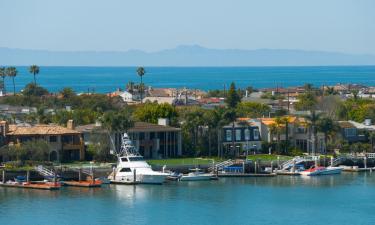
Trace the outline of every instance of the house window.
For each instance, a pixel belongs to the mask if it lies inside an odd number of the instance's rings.
[[[357,135],[356,129],[354,128],[349,128],[345,129],[345,136],[348,137],[352,137]]]
[[[226,141],[232,141],[232,131],[230,130],[226,130]]]
[[[49,138],[49,142],[57,142],[57,136],[50,136]]]
[[[305,127],[298,127],[297,129],[297,133],[301,134],[306,133],[306,131]]]
[[[235,131],[236,137],[236,141],[241,141],[241,133],[242,133],[240,129],[238,129]]]
[[[245,140],[248,141],[250,140],[250,131],[247,127],[247,130],[246,128],[244,132],[245,136]]]
[[[253,132],[254,136],[254,140],[259,140],[259,130],[258,129],[254,129]]]

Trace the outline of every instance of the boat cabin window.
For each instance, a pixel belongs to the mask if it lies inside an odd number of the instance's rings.
[[[129,168],[123,168],[119,171],[122,172],[131,172],[131,169]]]
[[[127,162],[129,160],[125,157],[122,157],[121,160],[123,162]]]
[[[143,157],[139,156],[140,157],[129,157],[129,161],[143,161],[144,160]]]

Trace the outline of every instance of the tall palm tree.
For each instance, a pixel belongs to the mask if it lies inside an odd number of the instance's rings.
[[[5,79],[7,75],[6,72],[6,68],[4,67],[0,67],[0,77],[2,78],[3,86],[3,95],[7,94],[6,93]]]
[[[289,117],[287,116],[281,118],[281,122],[284,123],[285,127],[285,143],[284,152],[285,154],[288,153],[289,141]]]
[[[327,117],[322,117],[324,118],[320,118],[317,122],[317,130],[323,133],[324,135],[325,149],[325,153],[327,153],[328,147],[328,139],[329,135],[339,130],[337,125],[332,119]]]
[[[39,67],[36,65],[32,65],[29,67],[29,71],[32,75],[33,74],[34,80],[34,84],[36,87],[36,75],[39,74]]]
[[[143,76],[144,76],[146,72],[144,68],[142,67],[138,67],[136,71],[141,80],[140,89],[140,94],[141,102],[142,104],[143,94]]]
[[[317,111],[314,110],[310,112],[310,115],[306,116],[307,117],[305,118],[309,120],[309,126],[311,129],[312,136],[311,134],[312,139],[311,141],[313,145],[312,152],[313,155],[315,155],[317,148],[317,132],[318,134],[317,125],[318,120],[319,122],[320,116],[320,115],[315,112]]]
[[[270,129],[276,131],[277,137],[277,149],[280,153],[281,147],[281,134],[284,122],[282,118],[280,117],[276,117],[273,124],[271,125],[274,126]]]
[[[15,82],[14,78],[16,77],[18,72],[16,68],[14,67],[8,67],[6,70],[6,75],[12,78],[13,84],[13,94],[14,96],[16,92],[15,89]]]

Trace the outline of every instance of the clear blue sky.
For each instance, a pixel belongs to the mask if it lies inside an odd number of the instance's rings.
[[[211,48],[225,49],[229,48],[248,49],[270,48],[277,49],[294,49],[336,51],[350,53],[366,53],[375,54],[375,0],[59,0],[0,0],[0,47],[32,49],[65,50],[119,50],[138,49],[148,51],[154,51],[189,44],[196,44]]]

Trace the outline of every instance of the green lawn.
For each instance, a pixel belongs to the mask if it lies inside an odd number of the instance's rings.
[[[258,155],[250,155],[246,158],[249,160],[256,161],[256,160],[267,161],[277,161],[278,155],[261,154],[256,154]],[[293,158],[294,157],[289,156],[279,155],[280,156],[280,160],[283,161],[289,160]]]
[[[212,163],[214,159],[216,163],[217,161],[217,159],[211,158],[175,158],[171,159],[159,159],[147,160],[148,163],[152,165],[194,165],[205,165],[212,164]]]

